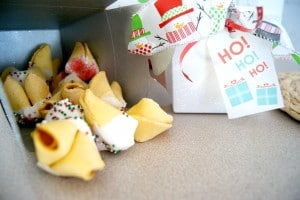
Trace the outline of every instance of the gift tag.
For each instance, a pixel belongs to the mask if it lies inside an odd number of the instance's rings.
[[[128,47],[128,52],[131,53],[141,55],[152,55],[175,45],[184,44],[202,39],[223,29],[225,25],[225,21],[231,0],[157,0],[148,4],[137,13],[132,16],[131,21],[131,32]]]
[[[219,86],[222,94],[229,118],[235,118],[266,111],[283,107],[283,102],[271,52],[271,44],[268,42],[249,33],[241,32],[236,32],[230,35],[227,31],[223,31],[209,38],[208,43],[208,47],[219,82]]]

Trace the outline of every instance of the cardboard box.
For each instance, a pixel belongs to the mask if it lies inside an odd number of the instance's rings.
[[[224,115],[188,115],[174,114],[174,126],[170,132],[144,145],[140,144],[120,155],[104,154],[107,169],[97,175],[93,181],[86,183],[76,179],[58,178],[37,168],[31,142],[30,129],[21,128],[21,132],[16,124],[2,87],[0,80],[0,100],[2,108],[0,108],[0,159],[0,199],[73,199],[184,199],[198,199],[202,197],[209,199],[248,199],[253,198],[283,199],[299,197],[299,179],[290,177],[298,177],[300,164],[299,137],[299,123],[276,111],[230,121]],[[149,96],[163,104],[169,101],[164,89],[149,74],[147,58],[127,54],[127,43],[130,32],[130,23],[127,19],[141,6],[134,6],[104,11],[105,6],[113,2],[109,0],[61,0],[1,0],[0,5],[0,70],[12,64],[21,69],[25,69],[30,56],[40,43],[51,43],[53,56],[67,60],[76,40],[86,41],[102,69],[107,71],[110,80],[116,79],[122,84],[125,96],[129,103],[135,103],[140,97]],[[152,64],[159,63],[159,58],[152,58]],[[167,58],[164,64],[169,65]],[[172,52],[168,52],[167,55],[172,56]]]
[[[143,97],[148,97],[153,99],[162,104],[168,104],[170,101],[168,94],[162,86],[150,76],[149,71],[148,58],[130,54],[127,51],[127,46],[131,31],[131,15],[139,9],[140,5],[122,7],[109,10],[104,9],[115,1],[107,0],[96,1],[92,0],[86,1],[74,1],[70,0],[60,1],[41,1],[25,0],[19,1],[9,0],[0,2],[1,9],[0,16],[0,54],[2,55],[0,59],[0,71],[9,66],[15,66],[17,69],[24,70],[28,68],[28,63],[33,53],[41,44],[46,43],[51,45],[53,58],[60,58],[65,64],[73,49],[76,41],[82,41],[87,43],[97,62],[101,70],[106,71],[109,81],[116,80],[121,84],[125,98],[128,102],[129,106],[135,103]],[[18,132],[18,127],[14,121],[14,117],[1,85],[1,102],[7,118],[15,131]],[[21,132],[27,130],[21,129]]]

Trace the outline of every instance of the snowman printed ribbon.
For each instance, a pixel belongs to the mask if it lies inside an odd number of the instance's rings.
[[[150,3],[137,13],[133,15],[131,19],[132,25],[132,30],[128,46],[128,52],[134,54],[148,56],[152,55],[165,49],[180,44],[184,44],[199,40],[224,29],[224,28],[228,10],[232,0],[157,0]]]

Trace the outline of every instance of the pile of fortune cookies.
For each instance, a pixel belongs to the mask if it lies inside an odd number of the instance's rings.
[[[164,132],[172,127],[173,117],[165,112],[156,102],[148,98],[143,98],[130,108],[126,108],[126,102],[123,97],[120,84],[116,81],[109,83],[105,71],[100,70],[86,43],[76,42],[74,49],[62,71],[60,60],[52,58],[50,44],[42,44],[32,56],[27,69],[23,71],[19,70],[14,67],[6,67],[1,74],[1,78],[8,99],[17,122],[20,126],[33,125],[32,137],[37,160],[37,166],[51,174],[66,177],[75,177],[85,180],[90,180],[94,177],[96,172],[104,169],[105,164],[101,157],[100,151],[108,151],[116,154],[133,146],[135,142],[145,142]]]

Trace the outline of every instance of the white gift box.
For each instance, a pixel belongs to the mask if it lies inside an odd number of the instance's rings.
[[[169,90],[172,95],[173,101],[173,110],[177,113],[226,113],[226,111],[222,96],[218,84],[217,79],[207,47],[206,40],[198,42],[185,53],[183,61],[182,58],[185,50],[184,49],[189,47],[185,45],[176,47],[171,65],[167,72],[169,83]],[[268,20],[281,28],[281,38],[280,43],[287,47],[287,49],[294,49],[289,36],[280,21],[282,12],[277,13],[281,16],[274,17],[274,12],[270,13],[268,9],[266,9],[267,17],[265,14],[264,19]],[[282,56],[287,58],[288,50],[281,50],[278,47],[274,52],[274,60],[276,71],[285,71],[285,69],[282,65]],[[280,10],[283,8],[275,8]]]
[[[170,67],[172,79],[172,86],[173,108],[174,112],[185,113],[222,113],[226,112],[225,106],[222,99],[212,61],[207,48],[207,40],[201,40],[193,45],[185,56],[183,60],[181,60],[184,52],[187,47],[186,45],[180,46],[175,49],[172,62],[172,67]]]
[[[226,113],[226,109],[223,100],[218,84],[217,78],[207,47],[206,40],[201,40],[195,44],[192,48],[189,49],[183,60],[181,58],[183,53],[187,47],[186,45],[176,47],[173,57],[172,63],[167,72],[167,76],[169,77],[169,90],[172,95],[173,103],[173,111],[177,113]],[[284,71],[290,71],[297,70],[296,63],[289,58],[288,51],[284,51],[279,48],[275,51],[274,62],[277,72]],[[292,62],[294,66],[286,68],[287,66],[291,66]],[[287,59],[292,61],[287,64]]]

